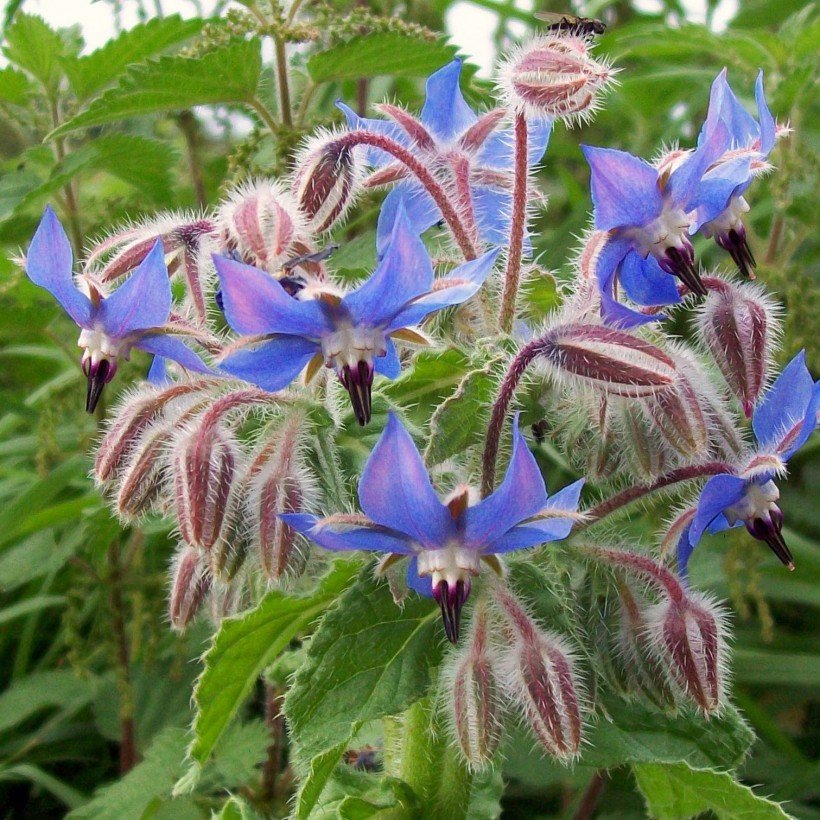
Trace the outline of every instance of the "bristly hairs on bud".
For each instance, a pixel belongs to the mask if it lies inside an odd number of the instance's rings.
[[[212,578],[206,558],[198,549],[183,545],[174,557],[170,573],[171,577],[169,600],[169,617],[173,629],[180,632],[184,631],[199,611],[212,586]]]

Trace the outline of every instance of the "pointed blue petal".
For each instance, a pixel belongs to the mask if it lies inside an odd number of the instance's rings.
[[[697,211],[696,218],[690,228],[690,233],[695,233],[706,223],[720,216],[729,206],[733,197],[742,195],[752,180],[750,156],[736,158],[721,164],[706,174],[699,183],[691,204]]]
[[[219,277],[225,316],[233,329],[242,334],[263,334],[276,333],[296,335],[314,339],[318,339],[332,328],[327,315],[320,302],[313,300],[299,301],[288,294],[274,277],[255,268],[225,257],[214,255],[213,260]]]
[[[166,362],[163,356],[155,355],[152,360],[146,379],[151,384],[159,386],[169,383],[170,379],[167,372]]]
[[[359,550],[392,553],[409,554],[413,552],[412,543],[400,533],[379,526],[357,526],[326,524],[314,515],[301,513],[287,513],[277,516],[295,530],[323,548],[334,551],[352,551]]]
[[[508,245],[512,213],[512,196],[510,192],[484,186],[474,186],[472,190],[473,208],[480,235],[482,240],[492,245]],[[531,243],[527,235],[525,241],[525,255],[529,255],[531,251]]]
[[[375,327],[386,326],[408,301],[430,290],[434,276],[433,268],[425,246],[409,221],[403,207],[399,204],[390,241],[375,271],[364,284],[343,298],[342,304],[349,312],[354,322]]]
[[[708,481],[701,492],[698,502],[697,512],[691,524],[691,542],[693,547],[698,543],[706,530],[718,516],[723,514],[724,510],[738,502],[745,495],[747,483],[744,479],[726,474],[722,474],[713,477]]]
[[[464,514],[464,527],[463,542],[465,546],[483,551],[514,526],[534,515],[547,504],[547,494],[544,481],[535,459],[518,427],[518,413],[513,420],[513,451],[504,480],[494,492],[474,506],[468,508]]]
[[[377,523],[406,534],[423,547],[433,549],[443,547],[455,534],[454,523],[449,511],[439,500],[418,450],[407,432],[394,414],[390,413],[385,429],[367,461],[360,480],[358,492],[361,506],[366,515]]]
[[[608,293],[602,291],[600,314],[605,324],[620,329],[630,329],[657,322],[663,321],[668,318],[664,313],[649,314],[636,311],[617,301]]]
[[[75,287],[72,274],[73,256],[70,243],[54,211],[48,205],[28,249],[25,267],[27,275],[32,282],[50,292],[77,325],[83,328],[90,326],[93,309],[91,301]]]
[[[600,230],[610,230],[614,228],[646,225],[659,215],[663,207],[663,201],[658,185],[658,171],[640,158],[620,150],[581,146],[591,170],[591,189],[594,208],[595,227]]]
[[[426,99],[420,116],[421,120],[435,136],[444,141],[449,141],[458,136],[477,121],[477,116],[467,104],[461,92],[459,85],[462,63],[461,59],[457,58],[431,75],[426,82]]]
[[[345,114],[350,130],[362,130],[383,135],[397,142],[404,147],[409,147],[411,142],[406,132],[394,121],[359,117],[354,111],[341,101],[337,101],[336,106]],[[380,149],[370,146],[361,146],[358,150],[362,150],[366,164],[376,169],[397,161],[394,156]]]
[[[763,82],[763,71],[760,69],[755,86],[755,95],[758,111],[760,142],[760,151],[764,156],[768,156],[775,144],[776,138],[776,124],[766,101]]]
[[[406,217],[414,232],[419,236],[442,218],[440,211],[431,197],[420,185],[412,182],[402,182],[393,187],[385,198],[380,209],[377,226],[377,253],[380,258],[385,253],[390,241],[398,212],[403,209]]]
[[[202,359],[183,342],[180,338],[164,334],[153,334],[143,336],[135,343],[135,347],[162,358],[174,361],[192,372],[215,375],[214,373]]]
[[[321,352],[321,347],[315,342],[296,336],[278,336],[252,349],[242,349],[227,357],[220,365],[220,370],[257,386],[270,392],[275,392],[288,386],[299,374],[313,356]]]
[[[407,575],[406,579],[408,587],[414,590],[418,593],[429,598],[433,598],[432,583],[432,578],[428,575],[422,577],[418,573],[418,562],[416,557],[412,557],[408,564]]]
[[[674,277],[661,269],[655,258],[651,255],[644,259],[636,251],[630,251],[621,264],[619,276],[619,280],[625,292],[632,302],[644,306],[654,306],[674,304],[679,303],[681,300]]]
[[[453,282],[451,286],[443,286],[425,294],[409,302],[405,306],[390,322],[386,332],[392,332],[401,328],[416,325],[431,313],[463,302],[475,295],[492,270],[501,249],[496,248],[469,262],[458,267],[440,281],[442,283]]]
[[[375,372],[389,379],[395,379],[400,375],[401,369],[401,364],[395,344],[391,339],[386,339],[387,352],[384,356],[376,357],[374,361],[374,366]]]
[[[728,69],[724,68],[712,83],[707,116],[699,134],[697,144],[699,149],[709,142],[713,143],[710,149],[717,158],[731,147],[732,140],[728,128],[725,124],[721,127],[722,119],[723,99],[728,87],[726,77]]]
[[[759,137],[759,127],[755,120],[738,99],[727,82],[721,100],[721,119],[729,129],[731,143],[736,146],[748,146]]]
[[[100,303],[99,318],[107,334],[113,338],[122,338],[134,332],[160,327],[166,322],[170,313],[172,298],[168,272],[164,259],[164,251],[161,242],[157,241],[145,258],[126,281]]]
[[[489,136],[479,152],[476,160],[479,165],[496,170],[512,169],[514,158],[514,141],[512,128],[497,131]],[[548,146],[553,126],[553,121],[547,118],[536,118],[528,120],[528,167],[532,167],[540,161],[544,155]]]
[[[677,573],[685,584],[688,580],[688,562],[694,550],[695,544],[691,539],[691,529],[692,525],[691,523],[685,527],[681,534],[676,547],[676,555]]]

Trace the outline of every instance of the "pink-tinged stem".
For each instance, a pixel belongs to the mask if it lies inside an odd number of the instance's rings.
[[[649,582],[654,584],[665,592],[673,602],[680,604],[686,599],[686,592],[679,579],[666,567],[648,556],[632,552],[605,548],[591,548],[588,553],[596,558],[608,564],[619,567],[646,578]]]
[[[384,151],[397,159],[414,175],[434,200],[467,261],[477,258],[477,252],[455,208],[444,189],[426,167],[408,150],[395,141],[382,135],[359,130],[350,132],[340,137],[339,142],[347,146],[368,145]]]
[[[527,159],[527,144],[528,136],[526,119],[522,111],[515,114],[514,135],[514,172],[513,205],[509,247],[500,315],[500,327],[503,332],[511,332],[513,325],[520,277],[526,219],[528,174]]]

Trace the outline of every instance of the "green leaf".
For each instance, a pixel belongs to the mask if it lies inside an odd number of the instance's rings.
[[[14,766],[4,767],[0,766],[0,781],[27,781],[49,792],[70,809],[76,808],[86,802],[87,798],[83,794],[62,781],[36,766],[28,764],[19,764]]]
[[[4,220],[14,213],[24,200],[41,186],[42,178],[39,174],[23,169],[6,174],[0,178],[0,221]]]
[[[24,13],[18,13],[13,22],[5,31],[6,44],[3,50],[10,62],[27,71],[37,79],[49,90],[54,90],[59,82],[62,71],[59,61],[61,57],[66,55],[67,49],[66,43],[59,33],[50,27],[41,17]]]
[[[196,714],[192,729],[194,737],[188,752],[192,765],[184,783],[178,784],[177,793],[189,789],[197,783],[199,769],[208,760],[221,736],[235,716],[263,671],[302,629],[333,602],[354,576],[359,565],[353,561],[342,561],[337,563],[311,596],[291,597],[277,590],[269,592],[254,610],[224,621],[204,657],[204,668],[194,691]]]
[[[91,702],[95,695],[95,686],[93,680],[82,678],[67,670],[57,670],[31,675],[21,679],[0,695],[0,732],[15,726],[44,709],[58,707],[66,711],[73,711]]]
[[[298,820],[309,818],[320,799],[321,795],[348,747],[351,739],[356,730],[356,724],[354,724],[349,735],[341,742],[316,756],[311,760],[308,772],[303,780],[296,799],[294,815]]]
[[[261,73],[260,41],[241,41],[196,58],[176,56],[164,57],[130,69],[117,84],[91,103],[88,108],[50,133],[50,139],[81,128],[125,119],[130,117],[206,104],[249,102],[254,98]]]
[[[80,57],[65,58],[62,62],[72,88],[79,99],[83,100],[113,82],[132,64],[139,63],[189,39],[202,29],[202,21],[198,19],[183,20],[177,14],[162,18],[155,18],[137,25],[90,54]]]
[[[437,608],[428,599],[412,595],[401,609],[394,602],[386,584],[372,579],[372,569],[364,569],[357,583],[348,589],[335,608],[326,614],[311,641],[305,662],[296,674],[293,685],[285,700],[284,710],[290,724],[292,739],[299,758],[305,762],[343,742],[351,734],[354,724],[396,714],[424,696],[430,681],[429,669],[440,660],[442,647]]]
[[[3,625],[26,615],[46,609],[65,605],[67,599],[63,596],[36,596],[36,597],[25,599],[17,603],[0,610],[0,625]]]
[[[395,32],[385,32],[357,37],[328,50],[314,55],[308,60],[307,67],[311,77],[315,83],[373,77],[388,74],[392,76],[425,76],[449,62],[455,57],[457,50],[454,46],[447,45],[444,40],[428,41],[411,37]]]
[[[685,764],[642,764],[633,767],[639,789],[645,798],[649,815],[660,820],[678,820],[699,815],[708,810],[721,820],[740,820],[745,817],[751,820],[782,820],[789,817],[778,804],[757,795],[748,787],[736,781],[730,773],[695,769]]]
[[[10,66],[8,66],[0,70],[0,101],[17,105],[21,105],[26,102],[30,88],[30,84],[28,79],[24,73]]]
[[[734,677],[740,682],[746,684],[784,686],[802,686],[814,688],[820,678],[820,656],[816,654],[802,653],[791,653],[744,648],[738,647],[733,654],[733,661],[732,665]]]

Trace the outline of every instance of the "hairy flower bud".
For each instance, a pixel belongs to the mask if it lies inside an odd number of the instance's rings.
[[[115,490],[114,506],[118,514],[127,521],[151,512],[161,500],[167,462],[166,448],[171,436],[172,426],[161,421],[151,423],[136,442],[120,475]]]
[[[698,395],[691,380],[680,370],[675,385],[644,399],[644,405],[662,439],[675,451],[686,458],[690,458],[702,453],[709,443],[707,421]]]
[[[765,384],[767,367],[778,331],[777,317],[772,303],[759,288],[751,285],[736,285],[722,280],[710,280],[710,292],[702,307],[699,318],[700,335],[731,391],[739,400],[748,419],[761,395]]]
[[[300,209],[307,219],[309,230],[318,234],[329,230],[341,220],[355,200],[361,186],[362,172],[356,149],[344,141],[343,136],[331,133],[321,133],[306,142],[295,162],[295,167],[291,189]]]
[[[590,119],[599,106],[599,96],[606,86],[612,82],[615,72],[606,62],[597,61],[589,55],[591,42],[582,37],[547,35],[536,38],[510,55],[501,66],[499,73],[499,84],[510,105],[527,111],[530,115],[564,119],[571,124],[575,121]]]
[[[169,614],[172,626],[176,630],[183,631],[195,617],[211,587],[212,581],[208,566],[201,553],[195,548],[185,546],[176,557],[173,568],[169,607]]]
[[[661,445],[660,439],[646,415],[639,406],[632,403],[625,403],[620,407],[618,422],[623,434],[623,439],[627,446],[626,451],[628,461],[638,475],[654,478],[662,473],[668,466],[667,449]]]

